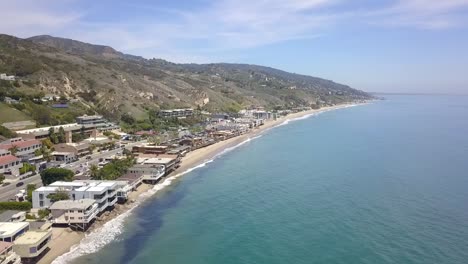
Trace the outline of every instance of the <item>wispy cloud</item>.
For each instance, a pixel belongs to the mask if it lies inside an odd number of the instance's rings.
[[[162,57],[179,61],[188,61],[194,59],[199,63],[215,58],[217,54],[254,48],[292,40],[316,38],[327,33],[330,28],[343,27],[363,21],[376,26],[404,27],[430,29],[445,29],[466,24],[466,11],[468,0],[395,0],[386,5],[382,4],[364,5],[366,1],[352,2],[341,0],[231,0],[203,1],[204,4],[195,9],[143,4],[138,2],[126,3],[129,8],[136,8],[150,11],[145,14],[117,21],[107,14],[107,10],[92,10],[96,14],[103,14],[97,19],[89,19],[88,10],[83,7],[83,1],[69,0],[18,0],[14,1],[0,0],[3,9],[8,11],[2,13],[2,20],[0,24],[0,32],[25,37],[40,34],[49,34],[78,39],[93,43],[107,44],[125,52],[133,53],[149,57]],[[166,20],[160,17],[164,14],[171,19]]]
[[[83,13],[75,11],[69,11],[65,12],[61,7],[65,4],[69,4],[72,2],[68,0],[61,1],[57,0],[50,0],[45,3],[33,0],[18,0],[12,1],[4,0],[0,0],[1,12],[0,32],[3,33],[10,34],[22,37],[26,37],[44,32],[49,32],[59,30],[71,25],[81,19]]]
[[[414,28],[427,29],[444,29],[461,26],[464,26],[466,22],[466,13],[468,6],[468,0],[399,0],[389,6],[367,13],[369,16],[373,17],[373,22],[377,24],[381,24],[393,26]]]

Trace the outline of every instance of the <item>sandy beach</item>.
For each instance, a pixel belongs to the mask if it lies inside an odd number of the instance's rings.
[[[247,140],[256,136],[269,129],[279,125],[286,121],[303,117],[317,113],[343,108],[351,105],[349,104],[337,105],[339,106],[325,107],[320,109],[294,113],[287,116],[265,122],[263,126],[252,130],[245,134],[219,142],[203,148],[192,151],[182,158],[181,166],[164,180],[156,185],[163,185],[166,179],[176,175],[180,176],[188,170],[205,162],[213,158],[224,150],[235,146]],[[85,233],[72,231],[68,228],[54,228],[52,238],[50,245],[50,249],[38,263],[41,264],[51,263],[56,258],[70,251],[74,245],[79,244],[81,240],[92,233],[98,232],[104,225],[107,222],[135,207],[134,201],[141,195],[154,188],[154,186],[146,184],[141,184],[138,189],[130,194],[128,203],[122,205],[118,204],[113,211],[104,213]]]
[[[299,118],[316,113],[318,113],[337,109],[344,108],[350,105],[350,104],[337,105],[339,106],[325,107],[320,109],[301,112],[291,114],[287,116],[279,118],[276,120],[271,120],[267,121],[264,125],[260,127],[250,131],[248,133],[213,144],[204,148],[198,149],[189,153],[184,157],[182,158],[181,165],[174,173],[175,174],[181,173],[202,163],[206,161],[211,159],[219,153],[228,148],[235,146],[248,139],[256,136],[264,132],[264,131],[279,125],[288,120]]]

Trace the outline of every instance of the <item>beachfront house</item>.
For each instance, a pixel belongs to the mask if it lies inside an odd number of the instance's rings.
[[[68,182],[58,181],[46,186],[41,187],[35,190],[32,195],[33,204],[33,208],[49,208],[52,204],[49,195],[61,192],[66,192],[71,200],[92,199],[98,204],[98,209],[99,213],[106,211],[104,210],[112,209],[121,194],[120,190],[126,187],[128,183],[124,181],[105,181],[84,180],[80,181],[76,181]]]
[[[165,168],[163,165],[157,164],[148,164],[142,163],[140,164],[136,164],[129,168],[127,174],[134,176],[141,175],[142,177],[142,181],[153,184],[157,183],[165,174]]]
[[[85,231],[94,220],[99,212],[98,203],[93,199],[82,199],[78,200],[66,200],[58,201],[52,204],[49,208],[53,217],[52,222],[56,224],[67,225],[75,229],[79,229]]]
[[[143,165],[162,166],[164,169],[164,175],[168,175],[168,174],[176,169],[180,166],[180,158],[178,155],[174,155],[163,154],[159,155],[142,155],[138,156],[136,163],[136,164]]]
[[[13,251],[13,243],[0,241],[0,264],[21,264],[21,260],[19,256]]]
[[[0,222],[0,241],[9,242],[13,242],[20,236],[29,230],[29,223],[25,222]]]
[[[150,144],[141,144],[132,147],[132,153],[151,154],[163,154],[167,152],[168,148],[168,146],[162,146]]]
[[[38,259],[48,248],[52,235],[51,223],[46,223],[38,229],[32,230],[26,232],[22,235],[15,241],[14,240],[13,250],[20,256],[23,263],[36,263]]]

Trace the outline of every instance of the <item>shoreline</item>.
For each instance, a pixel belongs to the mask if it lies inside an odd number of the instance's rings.
[[[142,184],[133,192],[129,195],[129,201],[125,204],[116,206],[113,211],[107,212],[96,221],[85,233],[81,232],[71,231],[67,228],[54,228],[56,236],[52,235],[51,247],[49,251],[42,257],[38,264],[54,263],[57,264],[67,263],[81,256],[97,252],[121,233],[126,217],[140,204],[160,190],[172,183],[172,181],[209,162],[228,151],[259,136],[270,129],[289,123],[291,121],[304,119],[319,113],[365,104],[366,103],[349,103],[318,109],[314,109],[302,112],[294,113],[274,120],[270,120],[260,127],[252,130],[244,134],[189,152],[181,161],[181,166],[176,170],[167,176],[155,185]]]

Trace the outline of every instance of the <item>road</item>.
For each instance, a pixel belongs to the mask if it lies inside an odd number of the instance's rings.
[[[119,152],[121,153],[124,149],[120,148],[112,150],[103,152],[95,153],[91,155],[91,160],[88,160],[84,157],[75,162],[68,164],[66,164],[64,168],[72,170],[73,172],[86,170],[90,167],[85,165],[95,164],[99,163],[99,159],[104,159],[111,156],[115,155]],[[25,189],[28,184],[36,184],[36,188],[42,186],[42,182],[39,174],[31,177],[20,181],[25,184],[19,187],[16,187],[17,182],[12,182],[9,186],[0,187],[0,201],[7,201],[11,199],[15,198],[15,194],[17,194],[20,190]],[[135,145],[140,144],[146,141],[139,141],[137,142],[132,142],[125,145],[125,148],[130,150]]]
[[[16,187],[16,183],[14,182],[9,185],[4,187],[0,187],[0,201],[7,201],[12,198],[15,198],[15,194],[17,194],[20,190],[25,189],[28,184],[36,184],[36,188],[42,186],[42,182],[39,174],[38,173],[37,175],[27,178],[21,181],[25,184],[19,187]]]

